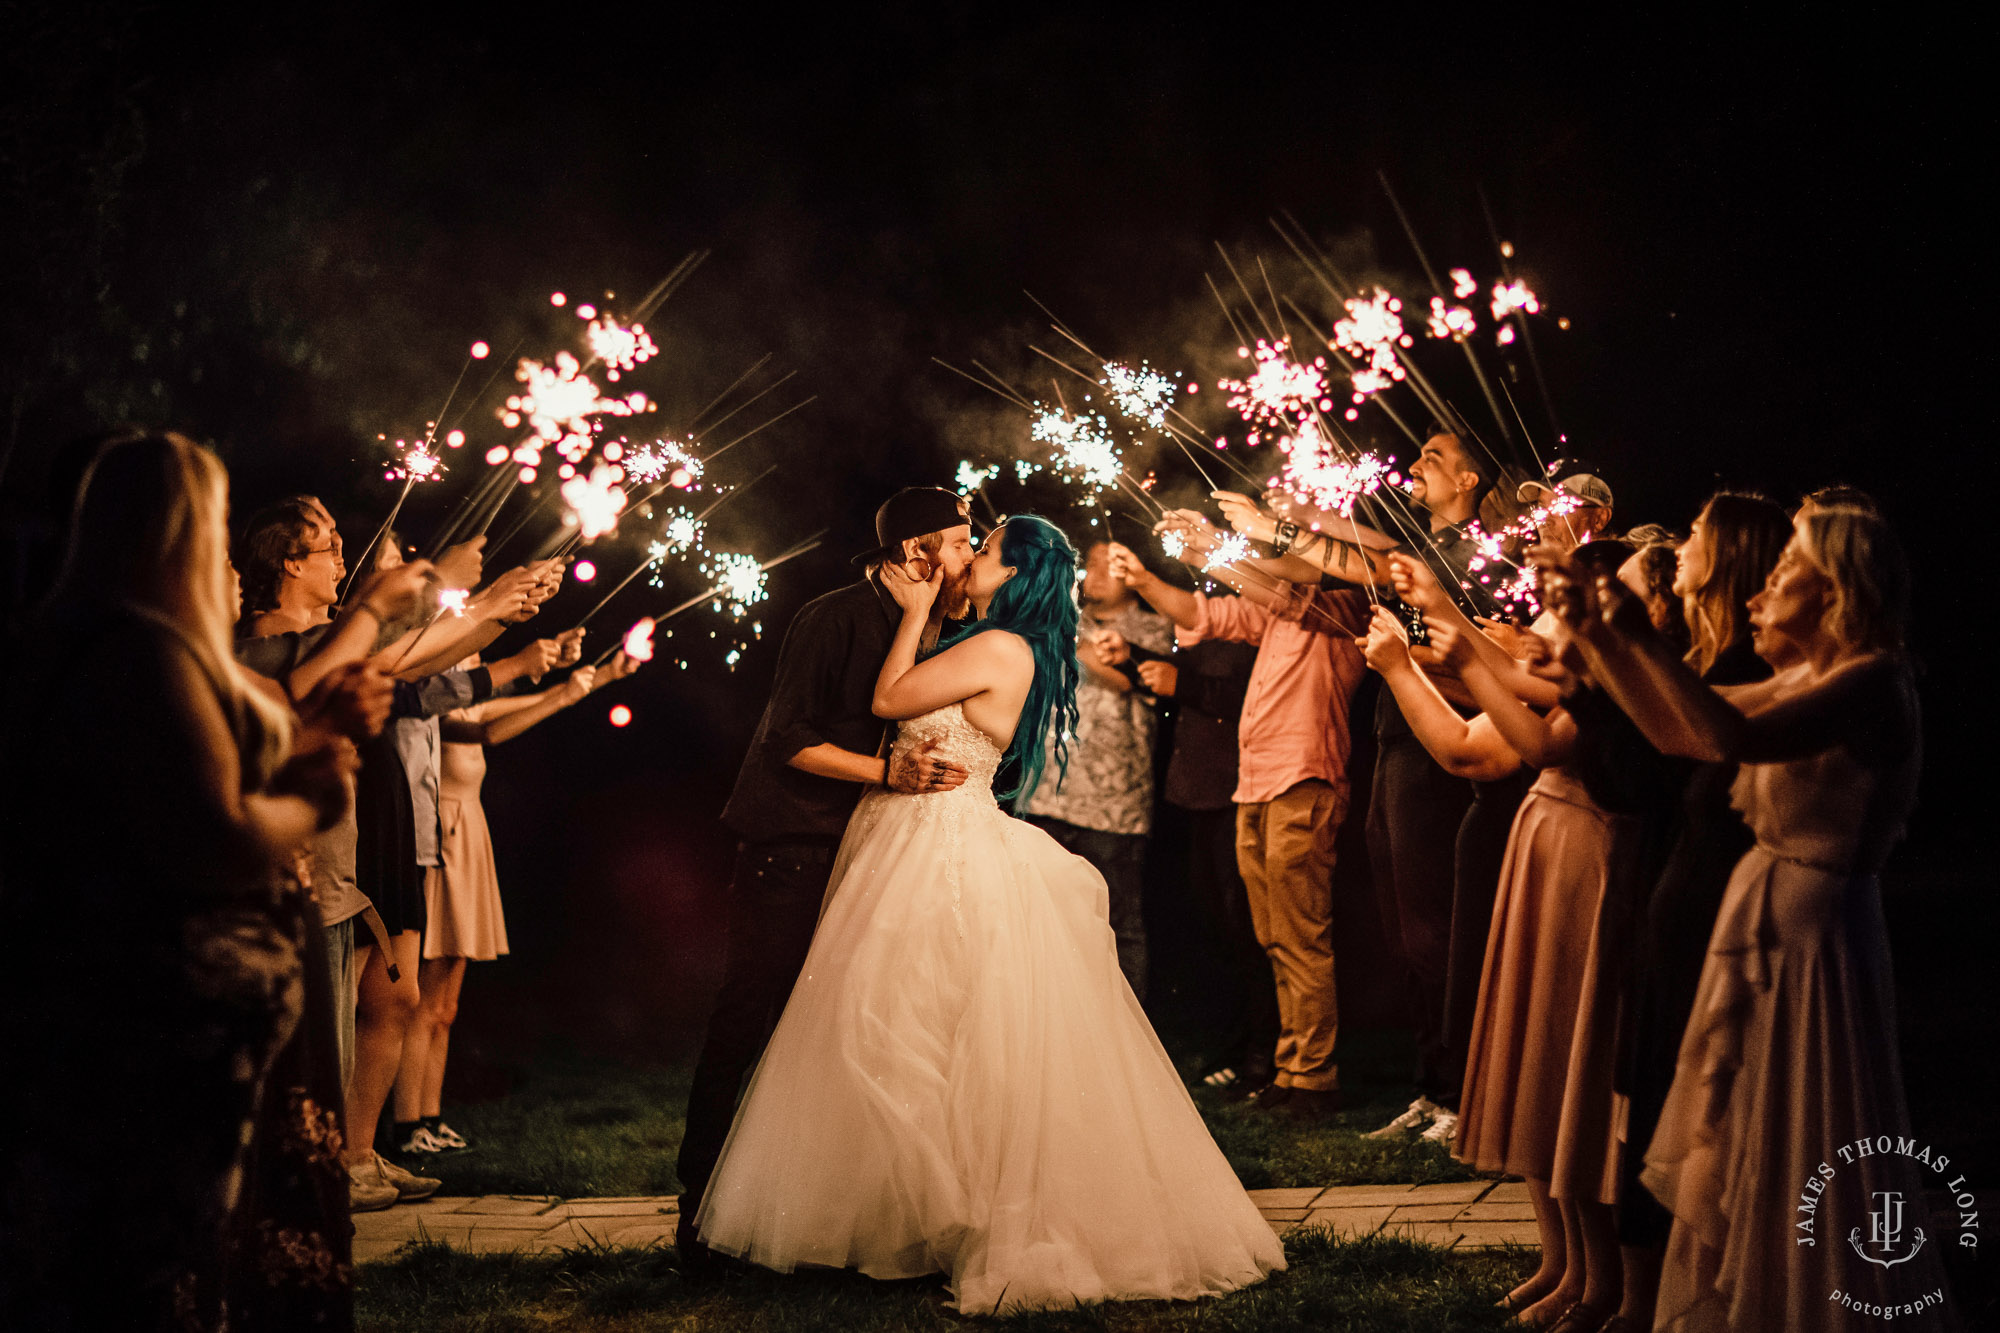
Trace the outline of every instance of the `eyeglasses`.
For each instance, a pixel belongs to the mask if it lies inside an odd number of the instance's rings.
[[[314,555],[330,553],[339,553],[342,549],[342,542],[336,537],[331,543],[324,547],[308,548],[298,553],[294,558],[302,558]]]

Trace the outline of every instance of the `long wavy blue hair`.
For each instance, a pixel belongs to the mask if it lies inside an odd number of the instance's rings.
[[[1076,590],[1077,551],[1062,531],[1040,516],[1025,514],[1004,519],[1000,555],[1002,563],[1017,572],[998,589],[984,616],[952,638],[954,643],[988,630],[1006,630],[1022,636],[1031,646],[1034,664],[1033,680],[1011,742],[1002,759],[1002,774],[1012,771],[1013,786],[997,794],[1023,803],[1038,786],[1047,761],[1047,740],[1052,724],[1059,785],[1067,771],[1067,737],[1073,735],[1079,718],[1075,698],[1079,680],[1076,642],[1079,618]]]

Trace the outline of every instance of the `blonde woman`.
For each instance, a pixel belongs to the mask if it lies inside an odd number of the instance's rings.
[[[0,1042],[0,1232],[0,1302],[12,1327],[220,1327],[225,1243],[266,1067],[296,1025],[303,1005],[297,903],[277,873],[344,808],[353,747],[319,732],[296,754],[287,711],[248,683],[230,655],[237,587],[226,554],[227,473],[211,452],[176,434],[114,438],[95,457],[78,492],[68,550],[52,596],[27,640],[35,650],[7,692],[0,897],[16,945],[0,1007],[13,1028]]]
[[[1898,1054],[1893,986],[1877,874],[1905,828],[1920,765],[1918,704],[1903,641],[1909,582],[1900,548],[1879,514],[1840,506],[1803,512],[1766,585],[1747,605],[1757,653],[1782,667],[1767,680],[1720,691],[1703,683],[1614,588],[1563,570],[1550,577],[1550,596],[1581,642],[1594,674],[1662,751],[1708,762],[1738,762],[1734,799],[1755,839],[1726,886],[1672,1081],[1641,1179],[1673,1216],[1654,1325],[1662,1330],[1817,1327],[1833,1290],[1865,1304],[1893,1305],[1944,1286],[1934,1247],[1886,1267],[1858,1261],[1844,1243],[1852,1228],[1868,1235],[1874,1195],[1900,1192],[1915,1205],[1931,1173],[1892,1153],[1859,1158],[1820,1186],[1813,1245],[1800,1243],[1800,1192],[1854,1139],[1910,1135]]]

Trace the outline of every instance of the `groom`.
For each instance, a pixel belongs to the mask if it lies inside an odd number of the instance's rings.
[[[762,1053],[806,958],[835,857],[850,815],[866,787],[882,784],[905,793],[951,789],[966,780],[965,767],[933,756],[934,740],[887,760],[886,725],[870,709],[876,680],[902,615],[879,581],[881,566],[893,561],[923,580],[941,566],[944,580],[925,645],[934,643],[945,614],[961,615],[973,552],[966,500],[941,488],[907,488],[890,497],[875,514],[876,547],[854,558],[864,578],[809,602],[794,618],[783,641],[772,691],[722,818],[741,837],[731,885],[725,972],[693,1078],[677,1170],[684,1187],[676,1239],[684,1257],[696,1264],[707,1257],[692,1222],[731,1125],[742,1083]]]

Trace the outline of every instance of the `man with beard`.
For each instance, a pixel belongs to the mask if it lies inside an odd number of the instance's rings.
[[[1421,1130],[1431,1142],[1451,1142],[1504,836],[1497,847],[1482,831],[1508,827],[1527,783],[1520,775],[1478,785],[1448,773],[1419,743],[1390,690],[1377,695],[1375,726],[1378,747],[1366,829],[1378,910],[1386,940],[1403,964],[1405,990],[1416,1041],[1413,1102],[1369,1137],[1387,1138]],[[1233,497],[1222,498],[1222,509],[1239,532],[1269,544],[1279,557],[1292,556],[1307,571],[1370,587],[1409,621],[1416,618],[1398,604],[1387,570],[1391,548],[1419,557],[1447,587],[1459,587],[1478,612],[1492,616],[1496,605],[1469,571],[1478,548],[1466,531],[1496,479],[1496,468],[1456,433],[1435,429],[1409,467],[1409,499],[1424,527],[1421,541],[1385,549],[1301,529]],[[1463,699],[1455,681],[1446,680],[1447,697]]]
[[[894,561],[922,580],[941,567],[944,581],[924,643],[934,645],[945,614],[962,615],[966,607],[965,582],[974,554],[965,499],[937,488],[907,488],[888,498],[875,515],[877,546],[853,559],[865,571],[862,580],[817,598],[799,611],[784,637],[772,691],[722,818],[741,838],[731,884],[725,971],[693,1077],[677,1170],[683,1185],[676,1241],[684,1257],[696,1265],[709,1258],[691,1224],[727,1136],[744,1079],[755,1066],[787,1001],[809,948],[838,846],[865,787],[880,784],[908,793],[956,788],[969,776],[964,766],[933,756],[934,742],[888,761],[886,724],[871,711],[875,683],[902,615],[878,579],[883,564]]]

